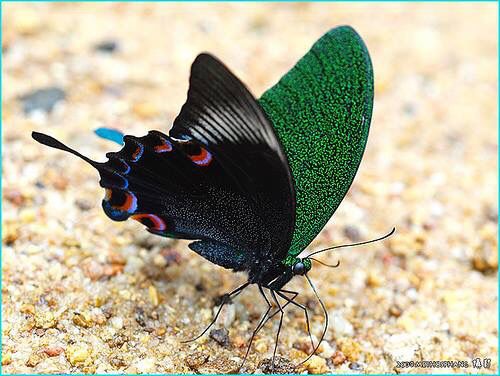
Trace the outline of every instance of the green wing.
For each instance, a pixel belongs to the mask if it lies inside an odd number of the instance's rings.
[[[373,71],[368,51],[361,38],[351,27],[341,26],[331,30],[315,43],[311,49],[278,83],[263,94],[259,101],[274,126],[289,162],[296,190],[296,222],[291,246],[285,264],[297,255],[314,239],[334,213],[346,194],[354,178],[362,157],[368,136],[373,104]]]

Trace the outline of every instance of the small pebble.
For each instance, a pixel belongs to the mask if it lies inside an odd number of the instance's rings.
[[[402,313],[401,307],[400,309],[397,305],[391,305],[389,309],[389,314],[394,317],[400,317]]]
[[[107,342],[110,348],[120,348],[126,343],[129,341],[129,338],[124,335],[119,334],[114,336],[109,340]]]
[[[95,296],[95,297],[93,302],[95,306],[96,307],[100,308],[101,307],[105,304],[107,300],[105,296],[99,295]],[[106,312],[103,311],[104,315],[107,316]],[[107,318],[109,318],[108,316]]]
[[[352,361],[356,361],[358,360],[362,350],[360,344],[355,341],[349,338],[343,338],[338,341],[338,345],[343,354],[350,360]]]
[[[228,347],[230,342],[228,334],[229,334],[228,330],[226,328],[222,328],[220,329],[212,329],[209,334],[210,338],[214,339],[218,344],[224,347]]]
[[[167,248],[163,248],[160,252],[160,253],[165,259],[168,265],[176,264],[180,264],[182,261],[182,257],[180,253],[174,248],[169,247]]]
[[[141,307],[137,307],[135,310],[135,319],[138,324],[142,327],[146,327],[146,315],[143,308]]]
[[[84,263],[82,267],[84,274],[93,281],[96,281],[103,277],[105,273],[104,267],[101,264],[94,260],[90,260],[90,261]]]
[[[261,353],[265,353],[268,349],[267,343],[266,339],[262,338],[261,338],[256,341],[254,347],[257,352]]]
[[[41,337],[45,334],[46,330],[41,328],[39,328],[35,330],[35,334],[40,337]]]
[[[165,258],[160,254],[156,254],[153,258],[153,264],[159,267],[163,267],[167,266],[167,262]]]
[[[23,106],[23,110],[25,114],[30,114],[31,112],[39,110],[44,112],[49,113],[53,110],[54,106],[59,102],[65,99],[66,95],[64,91],[60,88],[56,87],[49,87],[47,88],[39,89],[32,92],[24,95],[20,98],[22,102]]]
[[[360,232],[358,228],[358,227],[351,225],[346,225],[343,230],[344,234],[350,241],[355,242],[359,241],[361,238]]]
[[[145,358],[133,364],[136,368],[138,373],[143,374],[150,373],[154,371],[155,369],[155,359],[151,358]]]
[[[118,42],[113,40],[105,40],[98,43],[94,46],[94,50],[104,53],[113,53],[117,51],[118,47]]]
[[[75,312],[73,316],[73,323],[81,327],[88,328],[92,326],[92,321],[88,314],[89,313],[83,312],[84,313],[76,312]]]
[[[375,270],[371,270],[367,272],[367,276],[365,282],[367,287],[380,287],[383,283],[383,279],[381,275],[376,271]]]
[[[124,325],[124,321],[123,318],[119,317],[114,317],[110,319],[111,323],[111,324],[114,328],[118,330],[122,329]]]
[[[46,354],[50,357],[54,357],[59,355],[64,352],[64,349],[62,347],[58,346],[53,346],[55,347],[48,347],[43,350],[45,354]]]
[[[329,344],[329,342],[325,340],[326,341],[321,342],[318,351],[324,359],[325,358],[330,358],[334,355],[335,351],[333,347]]]
[[[91,209],[94,205],[89,201],[88,200],[79,198],[75,200],[75,204],[79,209],[83,211],[87,211]]]
[[[161,327],[156,329],[155,334],[158,336],[163,336],[166,332],[167,331],[165,327]]]
[[[352,370],[358,371],[362,371],[363,370],[363,366],[359,363],[355,362],[351,362],[349,365],[349,368]]]
[[[127,363],[122,356],[118,354],[115,354],[111,356],[109,360],[110,364],[115,368],[117,368],[124,367],[128,365]]]
[[[36,328],[45,329],[51,328],[57,325],[57,321],[53,313],[49,311],[37,311],[35,314],[35,324]]]
[[[43,353],[37,352],[31,354],[26,362],[26,366],[31,367],[35,367],[47,357],[47,355],[42,352]]]
[[[331,358],[334,365],[337,366],[338,366],[344,363],[347,359],[345,355],[340,351],[336,351]]]
[[[13,204],[17,206],[20,206],[24,204],[26,200],[21,191],[14,188],[10,188],[12,189],[5,189],[4,192],[4,198]]]
[[[2,233],[2,239],[5,244],[10,246],[14,244],[19,238],[20,236],[19,228],[16,224],[16,226],[4,225],[4,227]]]
[[[84,343],[77,343],[79,344],[69,345],[65,352],[68,360],[71,364],[75,366],[85,362],[89,358],[90,354],[89,346]]]
[[[492,205],[488,205],[483,208],[483,213],[486,219],[494,223],[497,223],[499,219],[498,210]]]
[[[314,355],[304,364],[307,370],[312,374],[322,374],[326,373],[328,369],[327,364],[325,359],[320,357],[316,355]]]
[[[155,286],[151,285],[150,285],[148,290],[149,292],[149,297],[151,302],[153,306],[157,307],[159,303],[159,299],[158,292]]]
[[[231,327],[231,326],[235,320],[236,316],[236,309],[235,304],[226,304],[223,309],[220,315],[219,319],[219,323],[225,327]]]
[[[478,245],[473,250],[473,254],[471,262],[473,269],[474,269],[485,274],[493,274],[497,272],[498,268],[498,245],[494,226],[487,225],[482,228],[480,232],[480,235],[482,239]]]
[[[110,264],[122,265],[126,265],[127,261],[127,260],[124,256],[124,255],[118,252],[110,251],[107,256],[107,259]]]
[[[293,343],[293,348],[297,349],[306,354],[309,354],[313,349],[309,338],[301,338],[300,340]]]
[[[12,360],[12,356],[10,352],[7,352],[2,354],[2,365],[7,365],[11,364]]]
[[[34,305],[30,304],[23,304],[21,307],[20,311],[23,313],[31,315],[34,315],[35,313],[35,309]]]
[[[233,346],[237,348],[244,348],[246,345],[247,344],[246,339],[241,336],[237,335],[232,338],[232,340]]]
[[[330,330],[335,338],[348,337],[352,337],[354,334],[354,329],[352,325],[343,315],[340,311],[334,311],[330,313],[330,324],[331,322]]]
[[[27,208],[22,210],[21,210],[19,214],[19,218],[22,222],[26,223],[30,223],[36,220],[37,214],[32,208]]]
[[[100,313],[99,314],[95,314],[94,319],[95,322],[99,325],[100,325],[104,324],[107,320],[104,314]]]
[[[118,264],[110,264],[112,265],[106,264],[108,265],[104,265],[103,270],[103,275],[108,277],[112,277],[118,275],[122,273],[124,269],[124,265]],[[129,293],[125,290],[122,290],[126,293]]]

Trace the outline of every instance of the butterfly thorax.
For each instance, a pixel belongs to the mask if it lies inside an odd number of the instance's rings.
[[[285,285],[296,275],[305,275],[311,268],[311,261],[308,259],[295,258],[294,262],[291,266],[284,263],[273,263],[272,260],[256,260],[249,270],[249,282],[254,283],[268,287],[273,290],[279,290]]]

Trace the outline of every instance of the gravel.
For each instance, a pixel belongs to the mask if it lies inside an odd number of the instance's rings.
[[[244,291],[226,310],[218,327],[228,330],[229,346],[221,346],[207,334],[196,342],[181,344],[204,329],[213,318],[214,300],[245,281],[245,276],[216,267],[188,250],[187,242],[164,239],[149,234],[135,221],[111,222],[99,207],[103,194],[95,171],[72,156],[45,148],[31,140],[31,130],[50,133],[93,158],[103,161],[105,153],[120,147],[94,135],[94,129],[105,126],[140,136],[152,129],[167,131],[186,97],[190,64],[198,53],[208,51],[221,58],[257,96],[279,79],[328,28],[346,23],[356,27],[368,45],[375,69],[375,108],[367,149],[353,186],[329,224],[311,245],[310,250],[378,237],[396,226],[396,235],[383,242],[321,254],[321,260],[333,264],[342,261],[337,269],[315,264],[310,274],[329,312],[333,312],[325,339],[329,344],[302,366],[310,347],[303,310],[290,308],[284,318],[278,351],[277,371],[352,373],[437,372],[431,368],[396,369],[395,360],[471,360],[476,357],[492,359],[490,368],[438,369],[442,372],[498,374],[497,139],[497,6],[493,4],[434,3],[366,4],[320,3],[268,3],[264,4],[88,3],[8,3],[3,5],[3,90],[2,355],[3,373],[236,373],[246,351],[247,342],[265,306],[255,286]],[[277,328],[276,319],[261,329],[245,366],[247,372],[268,372]],[[321,308],[307,284],[299,277],[286,286],[301,293],[297,300],[308,307],[313,337],[317,343],[324,325]],[[94,53],[96,43],[111,40],[119,43],[118,53]]]

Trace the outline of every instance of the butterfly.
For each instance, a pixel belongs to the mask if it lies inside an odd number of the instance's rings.
[[[187,99],[168,134],[151,130],[144,137],[124,136],[122,150],[105,154],[108,160],[102,163],[94,161],[46,134],[33,132],[32,137],[42,144],[74,154],[96,168],[100,176],[100,185],[106,192],[101,206],[108,217],[116,221],[132,219],[142,223],[150,233],[165,237],[190,240],[189,248],[212,263],[237,272],[247,272],[248,282],[225,295],[213,321],[196,339],[202,336],[217,319],[224,305],[250,285],[257,285],[267,307],[250,339],[243,363],[246,359],[255,334],[276,314],[281,314],[272,361],[273,367],[285,306],[291,304],[304,311],[313,350],[309,357],[316,352],[326,332],[328,321],[327,311],[307,274],[318,251],[304,257],[298,257],[330,218],[349,189],[362,157],[368,134],[373,100],[373,73],[367,49],[359,36],[352,28],[345,26],[333,29],[322,37],[288,74],[257,100],[246,87],[221,61],[209,54],[200,54],[192,63]],[[315,346],[310,333],[307,309],[295,300],[299,293],[283,288],[295,276],[304,276],[318,298],[326,318],[321,339]],[[271,299],[277,308],[273,313]],[[116,133],[107,138],[117,139]]]

